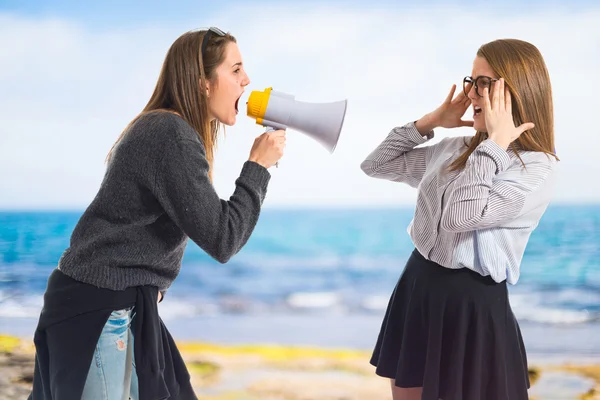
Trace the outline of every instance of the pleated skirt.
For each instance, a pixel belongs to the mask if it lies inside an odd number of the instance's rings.
[[[376,368],[376,375],[393,379],[399,388],[423,387],[422,400],[520,400],[528,399],[529,382],[526,353],[519,326],[510,307],[506,282],[499,283],[466,268],[454,270],[446,268],[426,259],[415,249],[411,255],[391,296],[370,362]]]

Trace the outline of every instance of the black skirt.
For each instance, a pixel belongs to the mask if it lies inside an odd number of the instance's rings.
[[[370,363],[375,366],[377,375],[395,380],[395,385],[404,388],[423,387],[422,400],[517,400],[528,399],[529,381],[526,354],[520,330],[509,303],[506,281],[499,283],[466,268],[454,270],[446,268],[426,259],[415,249],[410,257],[390,299],[377,342]]]

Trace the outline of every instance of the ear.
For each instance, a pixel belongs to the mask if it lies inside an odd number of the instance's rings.
[[[210,96],[212,92],[212,86],[210,82],[208,81],[206,81],[205,84],[205,93],[207,98],[210,98]]]

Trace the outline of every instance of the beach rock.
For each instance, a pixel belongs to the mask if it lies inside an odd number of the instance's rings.
[[[595,384],[594,380],[574,373],[562,371],[544,371],[537,382],[533,385],[529,392],[532,397],[542,400],[555,400],[576,399],[581,398],[582,394],[593,391]],[[588,397],[589,400],[595,397]]]
[[[26,399],[30,392],[33,378],[34,363],[34,359],[31,354],[8,353],[0,353],[0,399],[5,400],[21,400]]]

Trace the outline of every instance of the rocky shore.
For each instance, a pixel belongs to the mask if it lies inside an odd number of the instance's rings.
[[[388,381],[374,375],[372,367],[368,363],[368,353],[358,351],[268,346],[223,346],[212,344],[181,342],[179,346],[192,375],[193,383],[199,399],[210,400],[391,400]],[[531,366],[530,374],[532,381],[531,398],[537,400],[553,399],[560,400],[600,400],[600,365],[584,365],[562,364],[558,365]],[[33,369],[34,349],[30,342],[17,338],[0,335],[0,400],[25,400],[31,388]]]

